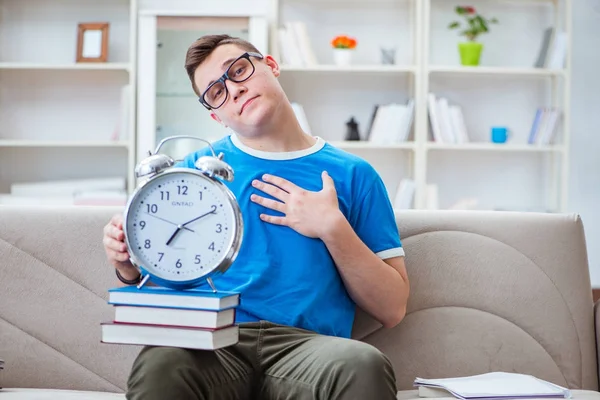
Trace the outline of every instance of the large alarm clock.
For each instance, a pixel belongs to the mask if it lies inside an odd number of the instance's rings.
[[[142,287],[148,280],[160,286],[176,289],[190,289],[208,283],[214,292],[216,288],[213,278],[226,272],[238,254],[243,239],[243,220],[237,200],[223,181],[233,181],[234,171],[223,159],[223,153],[217,154],[207,140],[213,155],[200,157],[195,163],[195,168],[176,167],[174,159],[158,152],[165,142],[180,138],[204,140],[193,136],[179,135],[163,139],[157,146],[156,150],[138,164],[135,169],[136,178],[142,178],[125,206],[123,231],[131,262],[140,271],[142,278],[138,288]]]

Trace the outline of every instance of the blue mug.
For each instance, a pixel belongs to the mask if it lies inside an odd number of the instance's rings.
[[[506,143],[508,139],[509,135],[509,129],[505,127],[492,127],[491,130],[491,141],[494,143]]]

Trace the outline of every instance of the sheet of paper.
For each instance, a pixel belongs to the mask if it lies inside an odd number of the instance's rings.
[[[431,379],[426,379],[416,378],[415,385],[424,385],[444,388],[449,391],[461,397],[468,398],[526,397],[536,396],[541,397],[547,396],[566,397],[570,397],[570,393],[567,389],[539,379],[535,377],[528,375],[500,372],[491,373],[472,376],[455,378]]]

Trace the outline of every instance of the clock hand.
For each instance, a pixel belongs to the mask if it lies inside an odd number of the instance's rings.
[[[148,213],[144,213],[146,214],[153,217],[168,223],[174,225],[178,226],[177,225],[176,223],[154,215]],[[184,227],[182,228],[192,232],[196,232],[195,231],[187,227]]]
[[[171,236],[166,243],[166,245],[169,245],[181,229],[190,229],[185,226],[190,223],[198,220],[208,215],[216,213],[216,208],[214,208],[209,212],[205,213],[199,216],[180,225],[177,225],[177,228]]]
[[[167,241],[166,243],[167,247],[172,241],[175,237],[178,232],[182,229],[182,226],[180,225],[178,225],[176,230],[175,231]]]
[[[182,224],[181,226],[184,227],[188,224],[189,224],[202,218],[208,215],[217,213],[216,212],[216,207],[209,212],[203,214],[193,219]]]

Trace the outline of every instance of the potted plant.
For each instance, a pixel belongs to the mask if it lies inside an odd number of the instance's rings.
[[[332,39],[331,44],[333,48],[334,61],[336,65],[341,66],[347,66],[351,64],[352,54],[357,45],[357,41],[355,38],[345,35],[339,35]]]
[[[459,43],[459,51],[462,65],[474,66],[479,65],[483,44],[476,41],[479,35],[489,32],[489,25],[498,23],[497,18],[487,19],[477,13],[474,7],[470,6],[457,6],[454,11],[464,19],[464,25],[458,21],[454,21],[449,24],[449,30],[461,29],[459,35],[466,37],[467,41]]]

